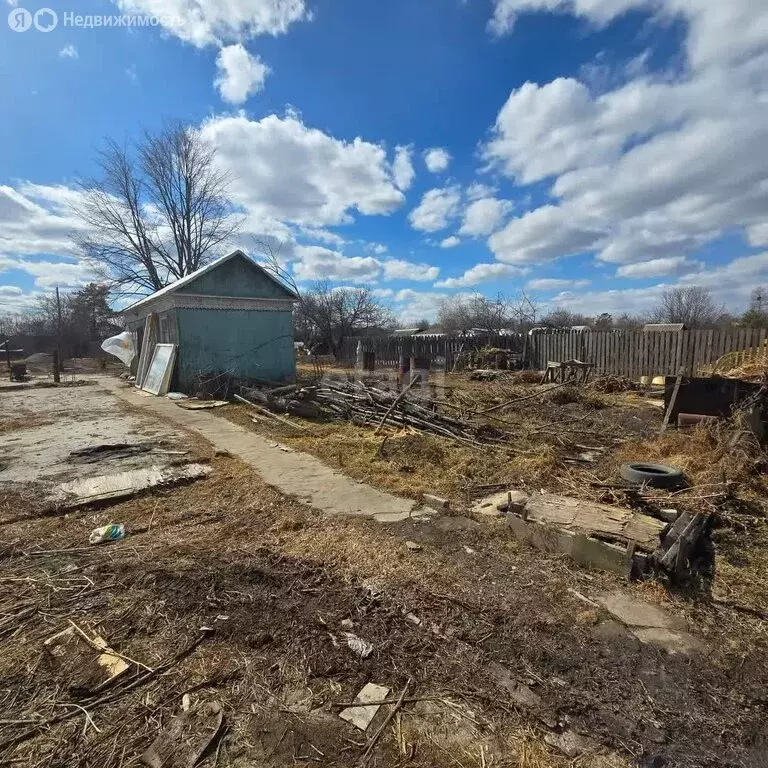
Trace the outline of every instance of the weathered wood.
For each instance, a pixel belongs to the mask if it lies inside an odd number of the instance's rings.
[[[668,426],[672,412],[673,412],[680,388],[682,380],[682,374],[677,375],[672,395],[660,429],[660,434],[663,434],[666,430]]]
[[[650,552],[657,550],[660,535],[665,527],[664,523],[651,517],[628,509],[550,494],[536,494],[530,499],[525,508],[528,522],[539,522],[575,533],[592,534],[618,541],[625,545],[634,541],[637,548]]]

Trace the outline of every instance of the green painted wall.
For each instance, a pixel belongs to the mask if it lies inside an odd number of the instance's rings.
[[[206,310],[202,309],[177,308],[179,347],[177,367],[177,387],[184,392],[189,392],[200,373],[221,373],[230,371],[238,378],[254,378],[280,382],[293,380],[295,376],[295,355],[293,343],[292,312],[286,311]]]
[[[282,299],[291,298],[290,293],[283,289],[252,263],[243,257],[236,257],[201,276],[179,291],[184,294],[194,294],[239,297],[278,298]]]

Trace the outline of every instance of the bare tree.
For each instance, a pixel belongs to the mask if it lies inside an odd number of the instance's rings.
[[[672,288],[664,291],[658,304],[650,313],[650,321],[657,323],[684,323],[691,329],[710,327],[714,326],[725,311],[723,306],[717,304],[708,289],[700,286],[689,286]]]
[[[520,312],[520,306],[515,306],[500,292],[495,298],[488,297],[478,294],[462,299],[451,298],[442,300],[438,309],[438,322],[447,333],[477,330],[487,333],[496,333],[502,329],[507,328],[514,323],[513,318]]]
[[[207,144],[198,132],[180,124],[173,124],[156,135],[147,134],[131,151],[110,140],[99,155],[100,178],[81,181],[82,202],[77,211],[87,234],[76,236],[76,242],[84,256],[96,265],[104,279],[128,294],[147,290],[154,291],[194,271],[218,254],[218,249],[232,237],[240,223],[229,200],[229,178],[215,164],[215,149]]]
[[[297,339],[304,341],[312,352],[325,349],[338,358],[343,348],[344,341],[351,336],[366,332],[391,330],[394,326],[394,320],[390,310],[375,297],[370,288],[333,287],[329,280],[316,281],[306,290],[300,290],[293,276],[280,259],[280,245],[261,240],[254,240],[254,247],[263,257],[263,266],[272,274],[286,284],[299,298],[294,314],[294,326]]]
[[[575,326],[580,326],[591,325],[592,318],[579,313],[576,313],[564,308],[559,308],[551,311],[542,318],[542,324],[554,328],[569,328]]]
[[[524,290],[521,290],[510,306],[510,314],[514,318],[516,330],[522,332],[526,332],[536,325],[538,316],[541,311],[540,306],[536,299],[527,294]]]

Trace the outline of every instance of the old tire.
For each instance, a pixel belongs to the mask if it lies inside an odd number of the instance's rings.
[[[667,465],[642,462],[634,462],[621,465],[620,474],[623,479],[633,484],[645,484],[652,487],[663,488],[673,488],[683,483],[683,472],[674,467]]]

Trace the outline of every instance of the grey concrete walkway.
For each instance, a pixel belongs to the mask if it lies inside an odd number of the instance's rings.
[[[205,410],[186,410],[164,397],[146,397],[134,388],[126,386],[123,380],[104,377],[99,379],[99,383],[124,400],[147,411],[155,413],[175,423],[198,433],[220,450],[225,450],[254,467],[266,483],[303,500],[312,506],[328,514],[370,517],[380,522],[397,522],[412,516],[426,516],[435,514],[431,509],[420,508],[411,500],[392,495],[355,480],[330,468],[314,457],[303,452],[282,450],[275,442]]]

